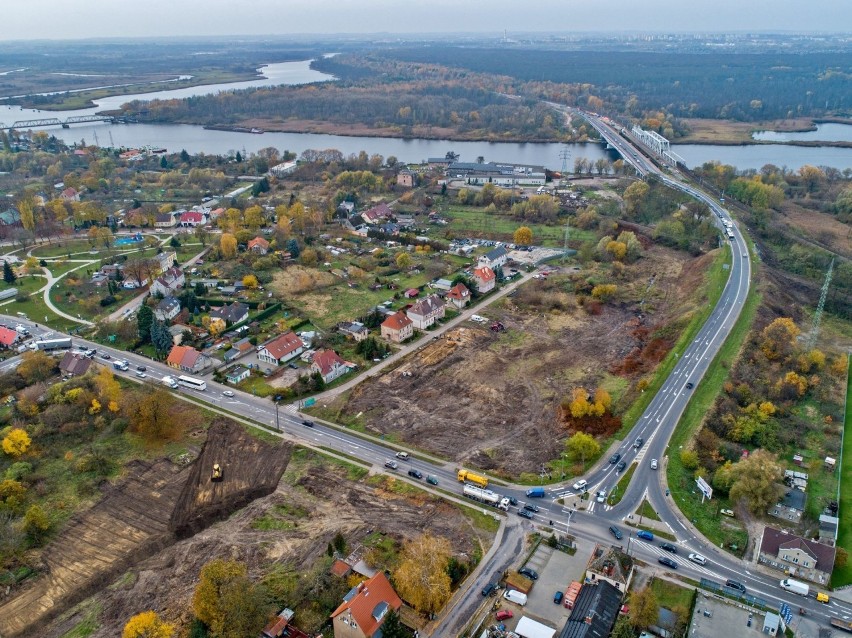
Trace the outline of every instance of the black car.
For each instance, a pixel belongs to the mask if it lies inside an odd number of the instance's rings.
[[[524,509],[535,513],[539,512],[539,507],[533,504],[524,504]]]
[[[618,540],[621,540],[623,535],[620,529],[614,525],[611,525],[609,528],[610,533]]]
[[[533,514],[525,509],[520,509],[520,507],[517,511],[517,514],[522,517],[529,519],[533,519]]]
[[[421,471],[414,469],[412,469],[408,471],[408,475],[413,477],[417,479],[422,479],[423,475]]]
[[[664,542],[659,546],[664,550],[674,554],[677,554],[677,550],[676,546],[672,544],[667,542]]]
[[[292,369],[298,369],[298,365],[292,362],[288,364],[288,367]]]
[[[621,454],[619,453],[614,453],[610,458],[609,463],[614,465],[618,463],[619,462],[621,458]]]
[[[616,468],[617,472],[621,472],[625,470],[626,466],[627,465],[625,461],[620,461],[616,466]]]
[[[633,447],[636,449],[640,449],[644,443],[644,439],[642,437],[638,437],[635,441]]]
[[[727,587],[741,592],[742,594],[746,594],[746,588],[743,584],[729,578],[726,582]]]
[[[107,360],[111,359],[111,356],[107,353],[103,352],[105,353],[101,353],[101,358]]]
[[[694,388],[694,384],[691,382],[687,382],[685,387],[687,388],[685,389],[692,389]]]
[[[484,587],[481,593],[483,597],[493,596],[495,595],[498,587],[496,583],[490,583]]]
[[[658,559],[658,562],[672,569],[677,569],[677,563],[670,558],[663,556]]]
[[[509,498],[510,505],[515,506],[519,505],[518,504],[518,499],[512,496],[507,497]]]
[[[136,367],[136,370],[140,372],[146,372],[147,370],[146,366],[140,365]]]
[[[537,580],[539,576],[536,571],[528,567],[524,567],[519,570],[519,574],[528,578],[532,580]]]
[[[314,427],[315,423],[313,421],[305,419],[302,422],[303,425],[309,427]]]

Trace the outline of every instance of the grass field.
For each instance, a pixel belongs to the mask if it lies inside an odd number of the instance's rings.
[[[852,420],[852,380],[852,366],[848,365],[844,423],[843,445],[840,460],[840,500],[839,515],[840,519],[837,546],[852,554],[852,488],[852,435],[850,424]],[[833,572],[831,582],[832,587],[838,587],[852,583],[852,565],[848,564],[840,567],[836,566]]]
[[[696,589],[690,588],[682,587],[670,581],[653,577],[650,582],[650,586],[656,597],[659,605],[670,610],[682,609],[688,611],[691,609],[693,600],[697,593]]]
[[[657,521],[661,520],[656,512],[651,505],[647,500],[643,499],[642,503],[636,511],[636,515],[653,520]]]
[[[623,496],[637,467],[638,467],[637,463],[632,463],[623,475],[609,495],[608,501],[611,506],[617,505],[619,503]]]
[[[532,223],[515,220],[503,214],[488,213],[480,208],[452,206],[447,210],[446,215],[450,222],[448,227],[456,236],[483,237],[511,242],[515,230],[519,227],[524,225],[529,227],[533,234],[533,244],[556,247],[561,247],[564,242],[565,227],[561,225],[549,225]],[[570,233],[571,240],[585,240],[594,238],[594,234],[588,231],[571,228]]]

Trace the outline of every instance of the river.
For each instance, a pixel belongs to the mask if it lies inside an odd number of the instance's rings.
[[[775,142],[781,143],[795,141],[837,141],[852,142],[852,125],[837,123],[822,123],[816,125],[816,130],[810,131],[792,132],[760,131],[756,132],[752,135],[753,139],[760,141]]]
[[[459,142],[439,140],[335,136],[320,134],[274,133],[255,134],[205,130],[199,126],[190,125],[102,124],[73,125],[70,129],[46,128],[49,133],[67,142],[132,147],[151,146],[165,148],[172,152],[184,150],[190,153],[225,154],[235,151],[253,152],[269,146],[299,154],[304,150],[335,148],[347,155],[364,151],[386,157],[393,155],[403,162],[418,162],[429,157],[443,157],[449,150],[460,154],[462,161],[473,161],[480,155],[487,160],[542,165],[554,170],[562,168],[560,153],[567,145],[552,143]],[[310,69],[310,60],[271,64],[260,69],[265,77],[249,81],[183,88],[152,93],[109,97],[98,101],[95,108],[72,111],[45,111],[0,105],[0,121],[9,124],[19,120],[55,117],[60,119],[120,108],[123,103],[136,99],[164,99],[181,98],[251,87],[300,84],[333,80],[332,76]],[[673,150],[684,158],[690,168],[714,160],[743,169],[758,169],[769,163],[794,169],[806,164],[835,167],[839,169],[852,168],[852,149],[828,147],[798,147],[780,144],[745,146],[673,145]],[[599,144],[569,144],[568,168],[572,171],[574,159],[582,157],[592,161],[605,157],[616,159]]]

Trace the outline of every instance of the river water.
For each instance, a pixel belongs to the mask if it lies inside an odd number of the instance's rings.
[[[487,160],[539,165],[558,171],[563,164],[559,154],[567,145],[552,143],[500,143],[390,138],[354,137],[317,134],[273,133],[256,134],[206,130],[199,126],[162,124],[75,124],[68,129],[53,127],[43,129],[66,142],[130,147],[153,146],[173,152],[184,150],[190,153],[226,154],[237,151],[251,153],[267,146],[300,154],[303,150],[335,148],[347,155],[362,151],[387,157],[392,155],[404,162],[418,162],[429,157],[443,157],[449,150],[458,153],[463,161],[475,161],[480,155]],[[310,69],[310,60],[272,64],[261,68],[265,78],[241,82],[184,88],[145,94],[117,96],[99,100],[95,108],[61,112],[36,110],[4,105],[0,106],[0,121],[10,126],[14,121],[55,117],[60,119],[120,108],[122,104],[135,99],[161,99],[182,98],[250,87],[301,84],[333,80],[332,76]],[[852,149],[828,147],[797,147],[780,144],[744,146],[676,145],[672,147],[692,167],[714,160],[743,169],[758,169],[767,164],[796,169],[805,164],[834,167],[839,169],[852,168]],[[582,157],[592,161],[605,157],[613,160],[617,157],[598,144],[569,144],[568,168],[572,171],[574,159]],[[827,134],[842,133],[833,129],[839,125],[825,124],[820,127]],[[828,139],[848,139],[835,136]]]
[[[852,142],[852,125],[837,123],[824,123],[818,124],[815,131],[793,132],[759,131],[752,135],[753,139],[761,141],[775,142],[806,141],[839,141]]]

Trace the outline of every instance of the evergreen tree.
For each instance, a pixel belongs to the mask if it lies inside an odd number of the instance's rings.
[[[161,157],[160,162],[160,166],[163,170],[168,168],[168,162],[165,156],[165,155]],[[136,206],[133,208],[137,208],[140,206]]]
[[[137,326],[139,339],[143,342],[152,342],[151,330],[154,319],[154,314],[152,310],[149,306],[143,304],[137,314]]]
[[[287,250],[290,254],[293,259],[298,259],[300,252],[300,250],[298,242],[295,238],[291,238],[287,243]]]
[[[394,610],[390,610],[387,614],[384,622],[381,627],[383,638],[406,638],[411,635],[402,624],[398,613]]]
[[[180,154],[181,161],[188,164],[191,160],[191,158],[187,151],[183,149]]]
[[[236,154],[236,155],[235,159],[237,163],[241,163],[242,161],[242,156],[240,152],[238,151]]]
[[[155,320],[151,327],[151,341],[158,353],[163,354],[167,353],[173,347],[173,339],[167,325],[163,322],[157,321]]]
[[[17,278],[12,268],[7,261],[3,261],[3,278],[6,283],[11,285],[14,284]]]

